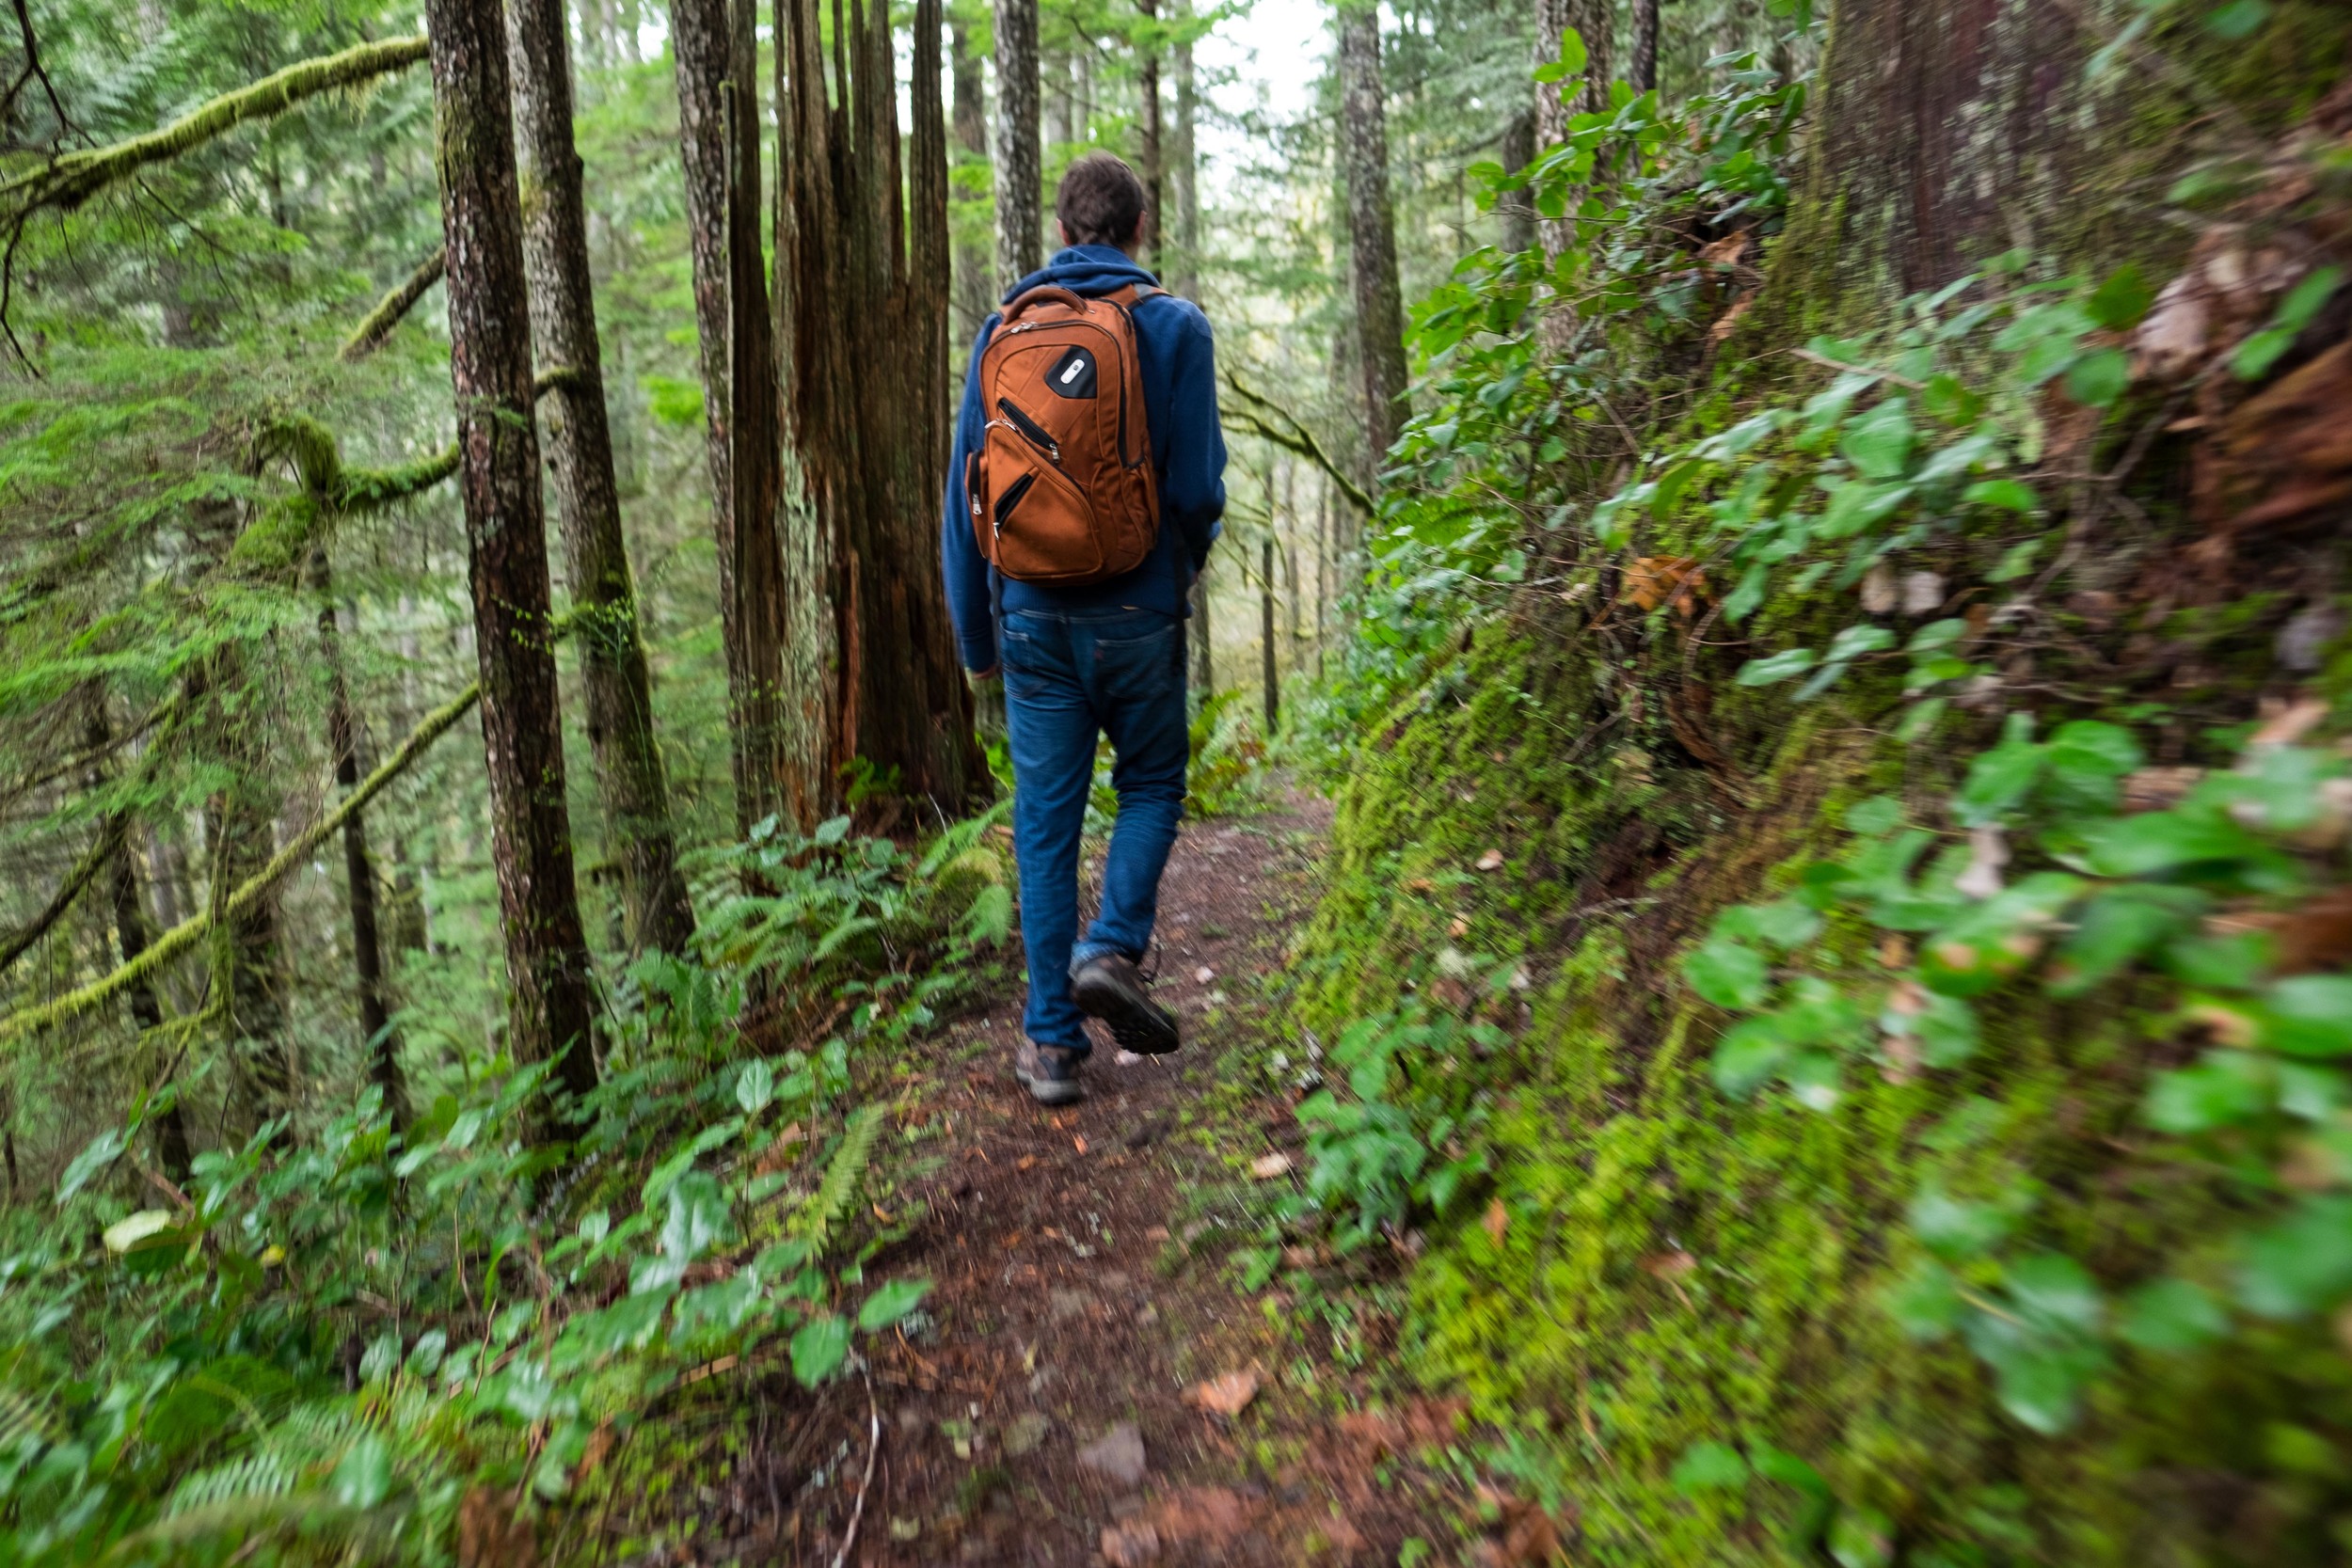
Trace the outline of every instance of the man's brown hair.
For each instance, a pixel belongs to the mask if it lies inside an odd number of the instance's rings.
[[[1136,173],[1123,160],[1106,150],[1084,154],[1070,165],[1059,184],[1055,211],[1071,245],[1100,245],[1124,248],[1136,237],[1147,205],[1145,189]]]

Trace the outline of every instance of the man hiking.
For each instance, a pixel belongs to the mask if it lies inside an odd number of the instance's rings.
[[[1188,591],[1220,529],[1226,453],[1218,420],[1210,325],[1196,305],[1162,292],[1137,261],[1148,217],[1142,182],[1121,159],[1096,151],[1071,165],[1055,201],[1064,250],[1012,288],[978,333],[956,428],[943,521],[944,574],[962,659],[977,679],[1002,673],[1015,793],[1013,823],[1029,990],[1014,1074],[1039,1102],[1054,1106],[1080,1099],[1079,1066],[1092,1049],[1082,1018],[1102,1018],[1120,1046],[1139,1053],[1167,1053],[1180,1043],[1175,1016],[1151,999],[1137,963],[1150,944],[1160,879],[1179,828],[1189,762],[1183,627]],[[1118,807],[1096,919],[1077,941],[1079,847],[1099,735],[1111,740]]]

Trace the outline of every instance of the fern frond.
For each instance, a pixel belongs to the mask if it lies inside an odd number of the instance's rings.
[[[45,1409],[33,1399],[12,1386],[0,1383],[0,1454],[14,1450],[28,1437],[45,1439],[52,1434]]]
[[[260,1448],[224,1464],[190,1473],[174,1488],[164,1513],[168,1519],[228,1504],[279,1497],[292,1493],[299,1478],[299,1465],[274,1448]]]
[[[802,1206],[794,1217],[792,1231],[807,1238],[821,1255],[831,1229],[849,1211],[870,1160],[887,1107],[878,1104],[864,1106],[852,1115],[818,1190]]]

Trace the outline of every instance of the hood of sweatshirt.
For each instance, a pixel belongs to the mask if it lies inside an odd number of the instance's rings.
[[[1159,281],[1152,273],[1113,246],[1083,244],[1066,248],[1054,255],[1043,268],[1020,280],[1002,296],[1007,305],[1031,288],[1051,283],[1089,297],[1107,293],[1126,285],[1153,286]]]

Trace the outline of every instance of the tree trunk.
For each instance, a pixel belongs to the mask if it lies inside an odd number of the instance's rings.
[[[187,701],[213,707],[205,726],[214,763],[229,782],[207,797],[201,817],[209,886],[206,899],[215,918],[209,939],[211,996],[224,1010],[225,1035],[233,1060],[235,1085],[246,1114],[256,1124],[291,1112],[294,1068],[285,1025],[278,900],[275,890],[225,920],[221,913],[229,895],[270,858],[277,801],[264,782],[271,777],[251,702],[232,709],[215,701],[218,693],[241,691],[247,684],[242,645],[224,643],[188,681]]]
[[[1273,574],[1274,568],[1274,547],[1271,512],[1269,508],[1267,535],[1262,543],[1261,559],[1261,596],[1262,668],[1265,734],[1270,740],[1279,727],[1279,666],[1275,641],[1276,629]]]
[[[1658,85],[1658,58],[1661,0],[1632,0],[1632,37],[1629,81],[1637,93],[1655,90]]]
[[[1533,249],[1536,243],[1535,210],[1526,189],[1503,193],[1495,205],[1502,226],[1502,246],[1507,253],[1518,254]],[[1536,151],[1534,113],[1531,107],[1513,116],[1504,128],[1500,149],[1501,162],[1506,170],[1517,174],[1534,162]]]
[[[411,1118],[398,1034],[391,1025],[377,914],[375,871],[368,842],[364,812],[354,812],[343,824],[342,836],[358,1016],[365,1043],[371,1081],[378,1086],[394,1130],[404,1129]],[[318,598],[321,655],[328,683],[328,736],[339,785],[347,797],[362,782],[358,733],[341,655],[341,637],[327,556],[324,546],[314,546],[309,562],[309,587]]]
[[[1171,292],[1199,303],[1200,244],[1197,154],[1198,83],[1194,58],[1194,44],[1187,29],[1171,50],[1175,81],[1175,119],[1167,146],[1169,192],[1174,204],[1172,244],[1168,248],[1168,282]],[[1178,24],[1188,29],[1192,14],[1190,0],[1183,0],[1178,8]]]
[[[1041,159],[1039,121],[1039,0],[995,0],[995,49],[997,117],[994,184],[997,226],[996,274],[1006,288],[1042,266]]]
[[[831,614],[830,754],[853,769],[851,796],[921,800],[952,816],[985,800],[991,789],[941,589],[936,508],[946,477],[948,270],[945,111],[940,93],[940,0],[917,0],[914,18],[912,114],[902,177],[893,45],[886,0],[849,0],[834,37],[836,94],[828,95],[818,0],[780,0],[776,29],[783,125],[777,230],[778,277],[789,279],[784,316],[793,465],[805,499],[808,583],[793,604]],[[1029,40],[1028,138],[1035,174],[1034,34]]]
[[[530,193],[524,233],[532,334],[544,366],[563,372],[548,403],[546,424],[582,679],[586,726],[606,827],[607,858],[619,865],[635,945],[681,953],[692,936],[694,915],[676,863],[665,773],[654,728],[648,667],[638,622],[633,578],[623,531],[594,308],[580,155],[573,141],[573,101],[564,0],[510,0],[508,13],[521,188]]]
[[[1886,295],[1940,288],[1985,255],[2017,245],[2034,246],[2036,227],[2062,221],[2070,233],[2105,233],[2117,245],[2145,219],[2144,207],[2118,206],[2109,223],[2085,213],[2086,193],[2134,190],[2173,155],[2162,143],[2131,142],[2137,123],[2130,115],[2086,116],[2080,61],[2086,46],[2069,8],[2007,0],[1854,0],[1837,8],[1820,74],[1819,124],[1836,127],[1836,135],[1816,135],[1788,232],[1773,247],[1774,265],[1758,306],[1776,314],[1802,307],[1804,318],[1781,324],[1792,338],[1831,329],[1881,308]]]
[[[1167,215],[1164,208],[1165,177],[1159,51],[1157,41],[1157,0],[1134,0],[1143,23],[1143,36],[1137,42],[1138,172],[1145,188],[1147,214],[1145,228],[1147,253],[1155,271],[1166,267]]]
[[[961,163],[968,166],[987,163],[988,142],[982,59],[973,47],[968,21],[958,16],[950,21],[952,104],[951,113],[953,138]],[[969,346],[995,303],[992,246],[961,241],[955,245],[950,346]],[[978,200],[964,194],[965,187],[959,182],[952,198],[958,208],[977,208]],[[951,379],[947,389],[951,411],[959,389]],[[960,236],[967,226],[960,222],[952,227]]]
[[[1191,615],[1188,627],[1192,663],[1192,684],[1198,703],[1205,704],[1215,692],[1213,637],[1210,615],[1208,567],[1204,566],[1195,578],[1191,590]]]
[[[569,826],[533,404],[532,350],[503,28],[498,0],[428,0],[452,354],[492,828],[509,990],[510,1047],[517,1062],[555,1061],[554,1083],[578,1097],[596,1087],[589,962],[578,904]]]
[[[1339,50],[1343,95],[1340,150],[1348,218],[1351,277],[1366,424],[1369,473],[1376,474],[1385,454],[1400,435],[1406,414],[1406,369],[1403,346],[1403,314],[1390,190],[1377,8],[1364,0],[1356,0],[1339,11]]]
[[[151,942],[133,842],[134,825],[126,812],[117,811],[100,830],[110,841],[104,871],[119,963],[130,964]],[[184,1187],[191,1168],[192,1158],[184,1114],[175,1096],[150,1118],[155,1128],[157,1160],[165,1176]],[[91,686],[84,716],[84,742],[93,757],[104,757],[113,748],[113,736],[103,687]],[[125,1002],[135,1026],[146,1037],[165,1022],[161,1003],[152,986],[143,978],[125,986]],[[85,784],[93,790],[103,787],[107,780],[95,764]],[[150,1091],[163,1090],[168,1082],[160,1071]],[[140,1051],[142,1060],[151,1060],[147,1050]]]
[[[776,381],[776,353],[762,245],[759,149],[762,135],[753,32],[755,0],[675,0],[671,11],[680,110],[680,136],[701,357],[732,728],[732,757],[739,832],[745,834],[771,814],[812,824],[832,786],[824,757],[810,752],[798,721],[786,662],[786,572],[777,517],[785,498]]]

